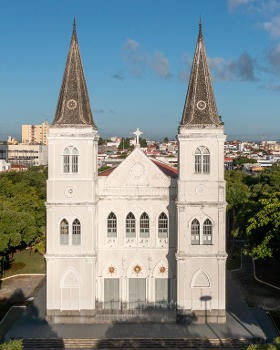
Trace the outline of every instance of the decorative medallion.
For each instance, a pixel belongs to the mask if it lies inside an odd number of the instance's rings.
[[[134,178],[138,179],[141,178],[144,173],[144,168],[142,164],[138,163],[134,164],[131,170],[131,174],[132,174]]]
[[[197,186],[195,190],[198,195],[203,194],[205,191],[205,186],[202,184],[201,184]]]
[[[72,198],[74,195],[74,188],[71,186],[67,186],[65,190],[65,197],[70,198]]]
[[[77,106],[77,101],[73,99],[71,99],[67,101],[66,105],[69,110],[75,110]]]
[[[166,272],[166,268],[163,266],[162,265],[159,269],[160,273],[162,273],[162,274]]]
[[[202,100],[201,100],[197,102],[197,108],[202,111],[203,110],[206,108],[206,102]]]
[[[111,265],[108,269],[109,273],[112,274],[115,272],[115,268],[112,266]]]
[[[133,269],[136,274],[139,274],[141,272],[142,268],[137,264]]]

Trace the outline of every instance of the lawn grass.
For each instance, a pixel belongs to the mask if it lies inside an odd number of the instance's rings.
[[[228,256],[226,264],[228,270],[232,270],[241,268],[241,252],[240,248],[236,248],[232,251],[229,251],[228,254]]]
[[[23,250],[15,253],[13,258],[12,258],[10,262],[10,266],[4,271],[4,276],[2,277],[7,277],[18,274],[26,274],[45,273],[45,264],[44,257],[40,254],[36,252],[34,252],[30,250]]]

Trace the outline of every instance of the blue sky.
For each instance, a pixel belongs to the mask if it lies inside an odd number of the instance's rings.
[[[279,139],[280,121],[279,109],[280,87],[280,0],[87,0],[80,1],[66,0],[11,0],[7,1],[1,0],[0,20],[1,53],[0,58],[0,139],[4,139],[9,135],[20,137],[21,124],[41,123],[44,119],[53,120],[72,30],[73,15],[76,16],[77,30],[93,115],[101,136],[128,135],[138,127],[150,138],[175,137],[181,116],[188,84],[188,76],[197,38],[199,17],[202,16],[203,32],[212,75],[218,111],[222,116],[228,136],[251,139]]]

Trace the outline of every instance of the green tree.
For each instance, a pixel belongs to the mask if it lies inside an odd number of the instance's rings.
[[[168,137],[165,137],[163,140],[164,143],[168,143],[169,141]]]
[[[252,256],[256,259],[277,256],[280,250],[280,192],[276,192],[272,194],[266,194],[265,197],[259,200],[259,210],[250,218],[248,220],[249,225],[247,226],[246,233],[247,237],[246,248],[245,253],[246,253]]]
[[[98,145],[102,145],[105,144],[106,140],[101,137],[100,137],[98,141]]]
[[[140,137],[139,139],[140,145],[140,147],[144,148],[148,146],[147,145],[146,139],[144,139]]]
[[[235,158],[233,161],[233,165],[236,166],[240,166],[246,163],[256,163],[258,162],[254,159],[249,158],[247,157],[242,156]]]

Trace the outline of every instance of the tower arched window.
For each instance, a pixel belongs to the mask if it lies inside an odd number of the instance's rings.
[[[80,245],[81,243],[81,225],[79,220],[77,219],[76,218],[73,222],[72,227],[72,244],[75,245]]]
[[[203,244],[208,245],[212,244],[212,236],[213,226],[211,220],[207,219],[204,221],[203,228]]]
[[[112,212],[108,215],[107,220],[107,237],[117,237],[117,219],[116,215]]]
[[[64,245],[68,245],[69,243],[69,225],[67,220],[65,219],[63,219],[60,224],[60,244]]]
[[[210,173],[210,153],[208,148],[204,146],[201,146],[197,148],[195,152],[195,172],[196,174],[200,174],[201,173],[206,174]]]
[[[78,173],[79,167],[79,152],[77,148],[75,147],[69,146],[65,148],[63,154],[63,172],[66,173]]]
[[[159,217],[158,220],[158,237],[161,238],[167,238],[168,236],[168,219],[167,215],[163,212],[162,212]]]
[[[131,212],[127,215],[126,220],[126,237],[132,238],[136,237],[136,222],[135,217]]]
[[[148,238],[149,236],[150,231],[149,218],[148,214],[145,212],[141,215],[140,220],[140,238]]]
[[[194,245],[199,245],[200,243],[200,224],[198,220],[196,219],[194,219],[191,224],[191,244]]]

